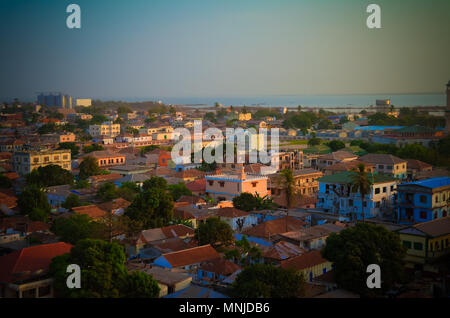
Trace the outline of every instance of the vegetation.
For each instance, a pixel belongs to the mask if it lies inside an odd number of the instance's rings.
[[[0,174],[0,189],[8,189],[12,187],[12,183],[11,180],[2,174]]]
[[[255,263],[260,261],[262,257],[262,253],[260,249],[256,246],[252,246],[245,235],[239,240],[235,241],[235,248],[227,251],[224,253],[224,257],[229,260],[233,261],[241,266],[248,266]]]
[[[214,217],[212,218],[208,218],[205,222],[200,224],[195,233],[195,239],[198,241],[200,245],[210,244],[215,247],[220,246],[227,246],[232,243],[234,238],[232,228],[225,222],[218,218]]]
[[[71,142],[62,142],[64,143],[59,143],[59,145],[58,149],[67,149],[71,150],[71,156],[72,158],[77,156],[79,153],[80,147],[75,144],[77,143]]]
[[[87,203],[81,201],[78,195],[71,193],[62,204],[62,207],[69,210],[73,208],[73,207],[77,207],[85,205],[87,205]]]
[[[105,230],[105,225],[101,223],[93,221],[88,215],[75,214],[68,218],[64,217],[57,218],[53,224],[51,230],[55,235],[59,236],[60,240],[72,244],[76,244],[78,241],[89,238],[94,239],[94,238],[101,239],[105,238],[103,234]]]
[[[82,149],[84,153],[90,153],[96,151],[103,151],[104,149],[104,147],[99,144],[93,143],[95,144],[93,144],[83,147],[83,149]]]
[[[327,145],[333,152],[337,151],[346,147],[344,142],[339,140],[333,140],[329,142],[328,141]]]
[[[401,282],[404,274],[404,266],[403,261],[406,249],[402,245],[398,234],[390,231],[381,226],[367,223],[358,223],[353,227],[347,228],[338,234],[333,233],[327,238],[325,246],[322,251],[323,257],[334,263],[335,269],[335,281],[340,287],[359,294],[363,296],[372,296],[378,293],[390,290],[396,282]],[[382,280],[381,289],[368,289],[366,284],[367,276],[366,270],[369,264],[376,264],[380,266]]]
[[[51,207],[49,203],[46,195],[43,191],[37,184],[32,184],[27,186],[18,197],[18,207],[20,208],[21,214],[29,216],[31,220],[40,221],[46,221],[50,213]]]
[[[169,191],[172,196],[174,201],[177,201],[180,197],[185,195],[188,196],[192,196],[192,192],[186,187],[185,183],[181,182],[177,183],[179,184],[171,185],[169,185],[168,188]]]
[[[82,179],[85,179],[91,176],[98,175],[102,173],[102,170],[99,168],[97,160],[93,157],[92,156],[88,156],[84,158],[79,167],[80,171],[78,176]]]
[[[254,195],[247,192],[245,192],[240,195],[233,198],[233,206],[238,209],[245,211],[261,210],[268,209],[272,208],[274,204],[273,205],[272,199],[267,196],[261,197],[260,198],[259,194]]]
[[[364,204],[366,195],[370,194],[372,183],[366,171],[365,170],[365,165],[361,163],[361,164],[358,165],[354,175],[352,177],[352,192],[358,192],[360,195],[362,203],[362,219],[364,223],[365,219]]]
[[[123,248],[116,243],[110,243],[100,240],[85,239],[77,242],[70,253],[55,257],[50,265],[50,274],[55,278],[54,287],[57,296],[68,298],[109,298],[138,297],[153,298],[158,297],[160,289],[157,283],[150,275],[140,272],[130,274],[125,266],[126,257]],[[70,273],[65,272],[69,264],[77,264],[81,267],[82,288],[78,288],[68,289],[66,281]]]
[[[255,264],[245,268],[237,277],[232,286],[232,296],[238,298],[295,298],[303,296],[305,293],[305,280],[303,275],[297,273],[293,270],[287,270],[267,264]]]
[[[74,182],[74,178],[71,172],[63,168],[58,165],[47,165],[49,166],[40,167],[37,169],[35,169],[30,173],[26,175],[26,181],[27,185],[35,184],[41,187],[45,187],[61,185],[72,185]]]

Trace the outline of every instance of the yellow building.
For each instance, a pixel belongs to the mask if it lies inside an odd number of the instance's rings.
[[[20,175],[24,175],[31,172],[32,170],[49,165],[58,165],[63,168],[67,170],[71,171],[71,151],[67,149],[63,149],[59,150],[31,151],[25,151],[15,152],[13,156],[13,162],[14,170]]]
[[[252,116],[252,114],[250,113],[240,113],[238,119],[240,121],[246,121],[251,120]]]
[[[90,99],[76,99],[76,106],[90,107],[92,104],[92,100]]]
[[[89,134],[94,137],[106,136],[109,137],[114,137],[120,134],[120,124],[115,124],[112,122],[106,122],[100,125],[90,125],[89,128]]]
[[[325,259],[321,256],[320,250],[314,250],[286,260],[281,261],[281,267],[284,269],[293,269],[298,272],[303,274],[307,282],[312,282],[314,278],[320,276],[333,269],[332,262]]]
[[[438,270],[432,265],[432,261],[439,257],[450,253],[450,216],[448,216],[430,221],[413,225],[399,231],[400,238],[403,244],[407,249],[407,253],[405,259],[408,267],[412,267],[419,270],[424,270],[434,272]]]

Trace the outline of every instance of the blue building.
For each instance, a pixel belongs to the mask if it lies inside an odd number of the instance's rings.
[[[398,193],[397,212],[399,221],[403,223],[416,223],[429,221],[447,216],[448,214],[450,202],[450,177],[439,177],[413,182],[400,184],[397,188]]]

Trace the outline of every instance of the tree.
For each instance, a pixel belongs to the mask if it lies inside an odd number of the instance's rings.
[[[328,119],[324,119],[320,121],[318,125],[318,129],[331,129],[333,127],[333,123]]]
[[[26,175],[26,181],[27,185],[34,184],[38,185],[42,187],[46,187],[60,185],[72,185],[74,182],[74,178],[71,172],[67,170],[62,168],[58,165],[48,165],[34,170],[30,173]]]
[[[142,189],[145,191],[153,188],[157,188],[166,189],[167,187],[167,182],[164,178],[155,176],[154,176],[149,179],[143,182]]]
[[[85,239],[77,242],[75,246],[71,249],[70,253],[55,257],[50,264],[50,274],[54,279],[54,286],[56,295],[60,297],[71,298],[108,298],[131,297],[138,297],[137,293],[141,293],[139,297],[158,297],[159,293],[159,287],[152,277],[144,273],[138,274],[129,274],[125,266],[126,259],[123,247],[116,243],[111,243],[101,240]],[[68,289],[66,281],[70,273],[65,272],[69,264],[76,264],[81,267],[82,288],[78,288]]]
[[[131,108],[127,106],[119,106],[117,109],[117,113],[120,114],[124,114],[131,113],[133,112]]]
[[[26,187],[18,197],[18,201],[17,202],[22,215],[33,215],[41,220],[45,221],[50,213],[51,207],[45,194],[42,190],[38,185],[33,184]]]
[[[82,149],[84,153],[90,153],[94,151],[100,151],[104,150],[104,147],[99,144],[93,143],[95,144],[93,144],[83,147],[83,149]]]
[[[68,218],[62,217],[56,219],[51,228],[51,231],[56,235],[60,237],[60,240],[72,244],[76,244],[78,241],[89,238],[95,239],[104,238],[103,231],[104,233],[104,225],[100,223],[94,221],[87,215],[75,214]]]
[[[130,206],[127,209],[125,213],[129,218],[138,222],[142,225],[144,229],[160,227],[167,225],[173,219],[173,198],[167,191],[167,187],[149,187],[137,195]],[[151,179],[146,181],[150,181]]]
[[[282,268],[267,264],[255,264],[245,268],[237,277],[232,286],[232,296],[238,298],[295,298],[303,296],[305,292],[305,280],[303,275],[297,273],[293,270],[286,270]]]
[[[315,146],[320,145],[321,141],[321,139],[316,137],[314,137],[308,140],[308,145],[311,146]]]
[[[69,210],[73,208],[73,207],[77,207],[85,205],[85,203],[80,200],[79,196],[73,193],[72,193],[67,196],[66,200],[62,203],[62,207]]]
[[[335,151],[346,148],[345,147],[345,143],[343,141],[339,140],[333,140],[329,142],[328,141],[327,146],[333,151]]]
[[[92,156],[88,156],[84,158],[79,167],[80,171],[78,176],[82,179],[85,179],[91,176],[98,175],[101,173],[101,169],[99,168],[97,160],[93,157]]]
[[[71,150],[71,156],[72,158],[78,155],[79,153],[80,147],[78,146],[73,142],[62,142],[64,143],[59,143],[59,145],[58,149],[67,149]]]
[[[226,246],[232,243],[233,239],[233,233],[232,229],[230,225],[216,217],[211,217],[213,218],[209,218],[196,229],[195,238],[199,243],[199,245],[211,244],[214,247],[222,245]]]
[[[362,207],[361,205],[362,213],[362,218],[363,222],[365,221],[364,204],[365,196],[369,194],[370,194],[372,184],[365,169],[365,165],[361,163],[357,167],[351,181],[352,187],[352,192],[359,192],[359,193],[361,197]]]
[[[2,174],[0,174],[0,189],[8,189],[12,187],[12,183],[11,180]]]
[[[240,210],[247,211],[251,211],[255,209],[256,205],[256,203],[252,194],[247,192],[245,192],[240,195],[233,198],[232,202],[234,207]]]
[[[247,266],[255,262],[258,262],[262,257],[262,253],[260,249],[256,246],[252,246],[245,235],[241,239],[235,242],[236,248],[229,250],[224,253],[224,257],[237,263],[242,266]]]
[[[119,197],[118,190],[116,186],[112,183],[108,182],[106,183],[105,183],[97,190],[96,197],[103,202],[107,202],[117,198]]]
[[[322,256],[332,262],[335,267],[335,281],[340,287],[354,292],[364,296],[369,296],[380,292],[384,292],[389,290],[393,287],[394,283],[401,282],[404,276],[404,258],[406,250],[402,245],[398,234],[390,231],[379,225],[375,225],[367,223],[357,223],[354,227],[350,227],[340,232],[339,234],[333,233],[327,238],[325,246],[322,251]],[[381,290],[377,289],[368,289],[366,282],[368,274],[366,272],[367,266],[371,264],[376,264],[380,266],[382,279]]]
[[[295,185],[295,181],[292,170],[290,169],[285,169],[281,171],[280,175],[279,186],[284,190],[286,198],[287,209],[289,209],[293,207],[293,203],[295,202],[296,189]]]
[[[172,196],[174,201],[177,201],[180,197],[184,195],[188,196],[192,196],[192,192],[186,187],[185,183],[181,182],[177,183],[179,184],[171,185],[169,185],[168,188],[169,191]]]

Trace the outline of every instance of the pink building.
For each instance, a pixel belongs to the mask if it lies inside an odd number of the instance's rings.
[[[246,192],[253,194],[258,194],[262,197],[269,194],[267,188],[267,177],[258,175],[249,175],[245,173],[243,167],[240,172],[236,174],[222,174],[205,176],[206,182],[206,193],[211,197],[219,201],[228,200],[232,200],[234,197]]]

